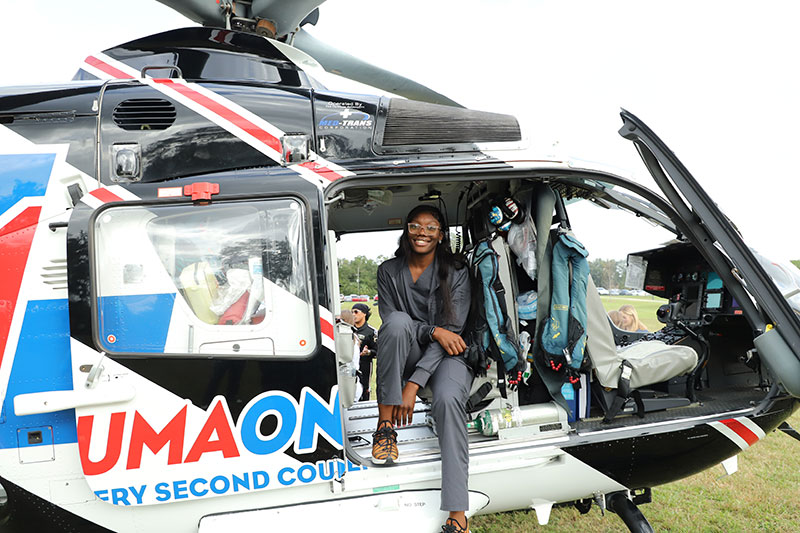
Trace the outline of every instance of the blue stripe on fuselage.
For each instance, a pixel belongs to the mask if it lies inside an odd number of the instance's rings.
[[[102,349],[112,353],[163,353],[168,333],[175,300],[175,293],[144,294],[102,297],[98,299],[98,314]],[[113,335],[114,341],[109,343],[109,336]]]
[[[39,428],[49,426],[53,427],[53,440],[55,444],[77,443],[77,436],[74,410],[23,416],[14,415],[13,398],[20,394],[57,390],[73,390],[70,347],[68,300],[54,300],[29,301],[27,306],[6,394],[3,405],[3,417],[0,421],[0,448],[18,448],[17,429],[22,428]],[[27,446],[24,441],[18,445]]]
[[[44,196],[55,158],[55,154],[0,154],[0,213],[4,213],[24,196]]]

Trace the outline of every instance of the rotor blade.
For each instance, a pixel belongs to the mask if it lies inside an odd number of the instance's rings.
[[[443,95],[419,83],[366,62],[351,55],[333,48],[319,40],[301,28],[295,35],[292,45],[315,58],[326,71],[414,100],[457,107],[463,106]]]

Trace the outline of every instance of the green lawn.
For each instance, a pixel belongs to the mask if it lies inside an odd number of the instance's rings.
[[[656,319],[656,312],[659,307],[667,302],[667,300],[653,296],[600,296],[606,311],[618,309],[623,305],[629,304],[633,305],[636,309],[640,319],[647,327],[648,331],[656,331],[664,326]]]
[[[751,448],[739,455],[739,472],[727,477],[720,465],[685,479],[653,488],[653,503],[639,507],[657,532],[777,532],[794,533],[800,531],[800,443],[779,431],[775,431]],[[622,521],[612,512],[602,516],[596,505],[586,516],[571,507],[562,507],[553,509],[548,526],[539,526],[534,512],[520,511],[475,517],[471,524],[471,533],[525,533],[535,531],[546,533],[579,532],[592,533],[628,531]],[[641,319],[653,332],[662,326],[655,317],[655,312],[666,300],[653,297],[619,296],[602,296],[606,310],[616,309],[625,304],[634,304]],[[377,328],[381,325],[376,306],[370,305],[373,310],[370,323]],[[788,420],[793,427],[800,428],[800,410]],[[342,302],[342,308],[353,307],[351,302]]]
[[[746,451],[739,454],[739,472],[727,477],[720,465],[685,479],[653,488],[653,502],[639,507],[655,530],[661,532],[800,532],[800,443],[779,431],[775,431]],[[602,517],[599,509],[595,505],[586,516],[571,507],[554,508],[548,526],[539,526],[534,512],[521,511],[474,517],[471,526],[472,533],[519,533],[537,531],[545,533],[561,533],[578,531],[590,533],[628,531],[622,521],[611,512]],[[800,427],[800,412],[796,412],[788,421],[795,427]]]
[[[379,328],[381,324],[381,320],[378,313],[378,306],[373,304],[375,303],[371,301],[367,302],[341,302],[341,309],[351,309],[354,304],[359,303],[364,303],[369,306],[372,311],[368,322],[375,328]]]
[[[635,306],[640,318],[648,327],[649,331],[655,331],[663,326],[656,318],[656,310],[662,305],[667,302],[667,300],[650,296],[639,297],[637,296],[600,296],[607,311],[608,310],[617,309],[621,306],[627,304],[631,304]],[[378,312],[378,306],[373,304],[373,302],[362,302],[370,306],[372,313],[369,320],[370,324],[377,328],[380,328],[381,321]],[[350,309],[356,302],[341,302],[341,309]]]

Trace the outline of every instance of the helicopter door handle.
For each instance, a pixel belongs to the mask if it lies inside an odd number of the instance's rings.
[[[145,78],[145,75],[148,70],[165,70],[175,71],[177,74],[177,78],[183,79],[182,70],[177,66],[171,65],[152,65],[143,67],[140,71],[141,78]]]
[[[135,388],[131,385],[105,382],[107,383],[99,383],[94,389],[49,391],[16,395],[14,399],[14,411],[17,416],[21,416],[54,412],[83,407],[87,407],[126,402],[132,400],[136,394]]]

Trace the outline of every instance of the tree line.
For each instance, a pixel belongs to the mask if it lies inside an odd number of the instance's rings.
[[[380,256],[376,259],[368,258],[364,256],[358,256],[353,259],[339,259],[338,262],[340,294],[345,295],[366,295],[373,297],[377,292],[377,269],[380,264],[388,258],[384,256]]]
[[[377,268],[388,257],[380,256],[376,259],[369,258],[365,256],[358,256],[353,259],[339,259],[338,262],[340,294],[345,295],[355,294],[360,295],[365,294],[371,297],[377,294]],[[589,262],[590,272],[597,286],[608,288],[622,288],[624,283],[626,267],[626,261],[603,259],[596,259]]]
[[[353,294],[374,296],[377,292],[377,268],[388,257],[380,256],[376,259],[372,259],[365,256],[359,256],[351,260],[343,259],[338,259],[340,294],[345,295]],[[596,285],[610,289],[615,288],[623,288],[626,274],[626,261],[609,259],[595,259],[589,262],[590,272]],[[800,260],[792,260],[792,264],[800,268]]]

